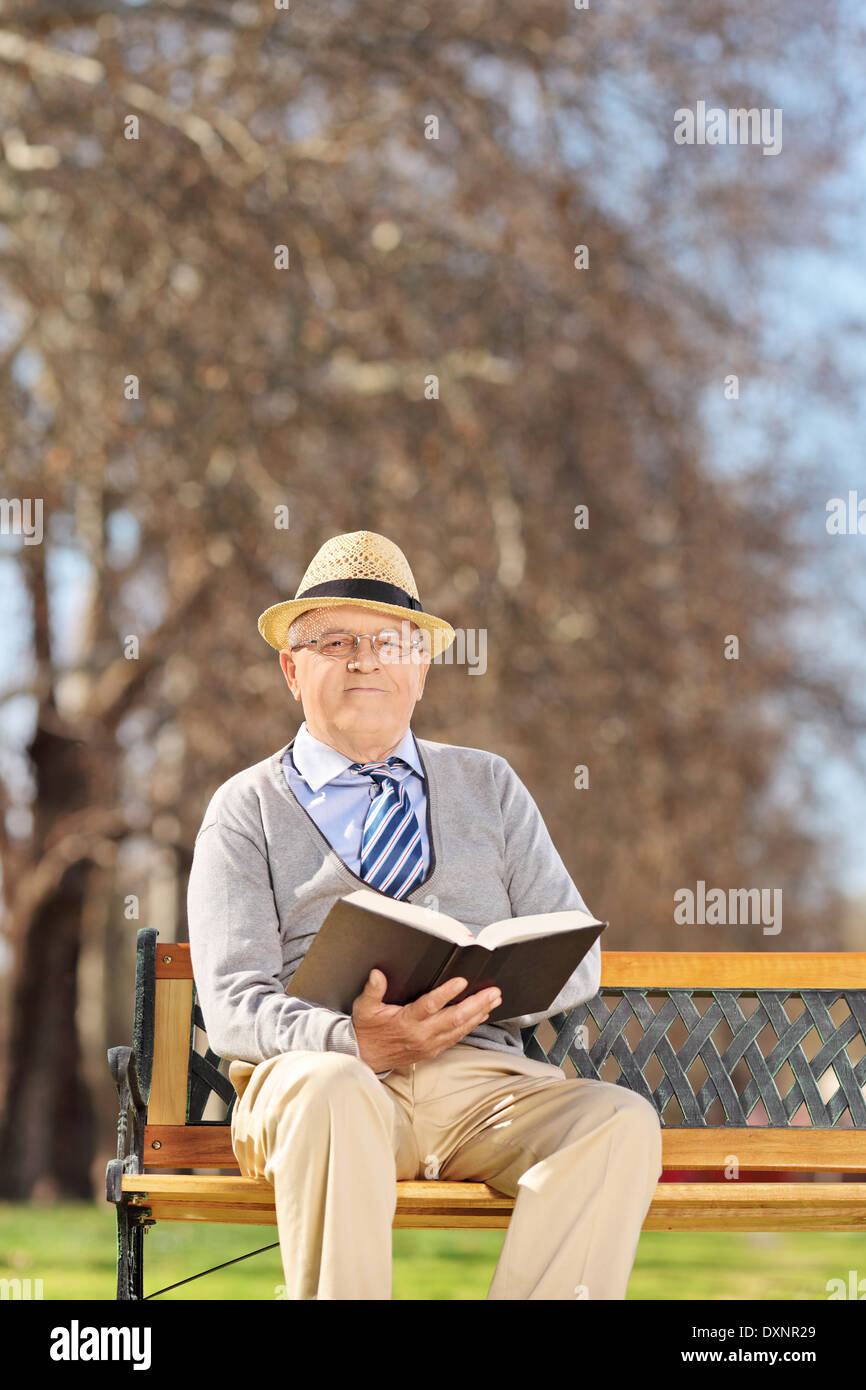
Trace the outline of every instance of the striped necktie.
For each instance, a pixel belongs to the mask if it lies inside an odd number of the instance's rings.
[[[351,764],[352,769],[372,777],[378,785],[378,794],[371,799],[363,829],[361,846],[360,877],[373,887],[390,896],[401,899],[418,884],[423,874],[423,853],[420,828],[405,786],[388,773],[388,768],[397,765],[409,766],[401,758],[393,756],[384,761]]]

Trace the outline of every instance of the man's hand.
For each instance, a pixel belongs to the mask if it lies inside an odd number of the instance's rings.
[[[501,992],[495,988],[482,990],[468,997],[457,1006],[448,1003],[466,987],[467,979],[458,977],[444,983],[406,1006],[388,1005],[383,1002],[388,980],[382,971],[373,968],[360,996],[353,1001],[352,1018],[361,1058],[375,1072],[434,1058],[455,1044],[487,1018],[491,1010],[501,1002]]]

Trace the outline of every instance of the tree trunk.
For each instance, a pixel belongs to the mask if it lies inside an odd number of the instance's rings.
[[[90,1167],[94,1137],[91,1098],[82,1076],[76,1023],[77,979],[82,906],[91,865],[81,860],[66,871],[58,889],[36,912],[23,943],[20,969],[12,990],[11,1062],[5,1115],[0,1133],[0,1197],[6,1200],[92,1199]]]
[[[26,882],[13,885],[17,901],[24,904],[13,926],[13,974],[9,994],[9,1061],[3,1118],[0,1127],[0,1197],[9,1200],[92,1199],[91,1167],[94,1142],[94,1118],[90,1092],[83,1072],[78,1026],[78,984],[84,910],[95,865],[81,853],[58,875],[56,884],[27,907]],[[38,876],[45,857],[63,836],[63,827],[87,805],[106,805],[112,777],[103,758],[102,767],[90,748],[64,728],[51,701],[44,704],[29,751],[36,786],[34,843],[39,850],[23,873]]]

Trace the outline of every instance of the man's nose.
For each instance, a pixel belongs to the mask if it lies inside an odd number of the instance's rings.
[[[379,659],[372,646],[372,640],[367,634],[363,634],[360,639],[359,644],[352,659],[357,669],[371,670],[377,668],[379,664]]]

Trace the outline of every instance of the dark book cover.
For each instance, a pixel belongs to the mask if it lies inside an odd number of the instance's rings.
[[[457,1003],[480,990],[495,985],[502,991],[502,1003],[489,1014],[489,1022],[545,1011],[608,924],[575,910],[544,915],[551,927],[523,941],[505,942],[490,949],[476,942],[456,943],[392,915],[406,908],[421,917],[416,906],[389,899],[384,912],[374,909],[372,893],[366,893],[370,906],[340,898],[330,910],[286,989],[292,996],[350,1015],[354,1000],[363,990],[372,968],[379,968],[388,980],[384,1002],[404,1006],[442,983],[459,976],[467,979],[467,987],[450,1003]],[[522,922],[539,924],[542,918],[513,919],[509,926],[520,932]],[[566,918],[580,924],[568,927]]]

